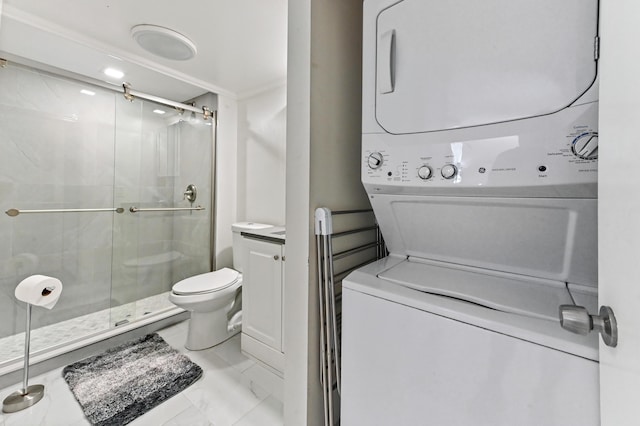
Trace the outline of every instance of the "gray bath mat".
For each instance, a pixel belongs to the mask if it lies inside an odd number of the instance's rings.
[[[161,337],[154,333],[110,349],[103,353],[66,366],[63,370],[63,376],[91,424],[102,426],[127,424],[146,412],[185,389],[202,376],[202,369],[187,357],[169,346]]]

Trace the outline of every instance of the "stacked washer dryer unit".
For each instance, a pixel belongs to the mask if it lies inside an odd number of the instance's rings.
[[[364,0],[362,179],[391,255],[352,274],[343,281],[342,425],[595,425],[599,424],[597,337],[573,335],[560,327],[557,310],[561,304],[584,305],[594,314],[597,307],[597,113],[598,0]]]

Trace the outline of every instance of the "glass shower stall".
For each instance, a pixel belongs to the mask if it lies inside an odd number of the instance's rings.
[[[33,309],[31,353],[42,353],[140,320],[172,312],[176,309],[168,300],[168,293],[174,283],[188,276],[210,271],[212,267],[212,179],[216,118],[205,120],[202,115],[138,98],[129,100],[116,91],[30,68],[9,64],[0,71],[0,367],[21,358],[24,350],[25,304],[14,298],[14,289],[19,282],[30,275],[41,274],[61,279],[63,287],[61,298],[53,310]],[[195,100],[195,104],[213,106],[215,95],[206,94]]]

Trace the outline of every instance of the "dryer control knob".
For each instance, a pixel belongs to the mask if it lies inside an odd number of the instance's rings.
[[[418,169],[417,173],[419,178],[423,180],[428,180],[432,175],[432,170],[429,166],[423,165]]]
[[[451,179],[455,177],[458,171],[456,166],[452,164],[447,164],[441,168],[441,174],[443,178],[447,179]]]
[[[598,133],[594,132],[587,132],[580,135],[573,140],[572,145],[572,150],[573,154],[582,159],[589,160],[594,160],[598,158]]]
[[[369,156],[367,160],[368,167],[372,169],[377,169],[382,166],[383,162],[383,155],[378,152],[374,152],[369,155]]]

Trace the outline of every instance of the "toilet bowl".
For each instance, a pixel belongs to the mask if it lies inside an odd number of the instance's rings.
[[[233,269],[225,268],[215,271],[197,275],[181,280],[174,285],[168,299],[176,305],[191,312],[191,318],[189,323],[187,339],[185,347],[190,350],[202,350],[220,344],[239,332],[241,329],[238,322],[241,317],[241,295],[242,271],[246,254],[244,250],[244,240],[241,236],[241,232],[269,228],[273,225],[248,222],[232,224],[233,240]]]
[[[225,268],[216,271],[202,274],[182,280],[174,285],[168,299],[176,305],[191,312],[191,317],[185,347],[190,350],[199,350],[211,347],[221,343],[239,332],[239,328],[235,330],[229,330],[227,314],[233,310],[237,292],[241,286],[242,280],[241,274],[233,269]]]

